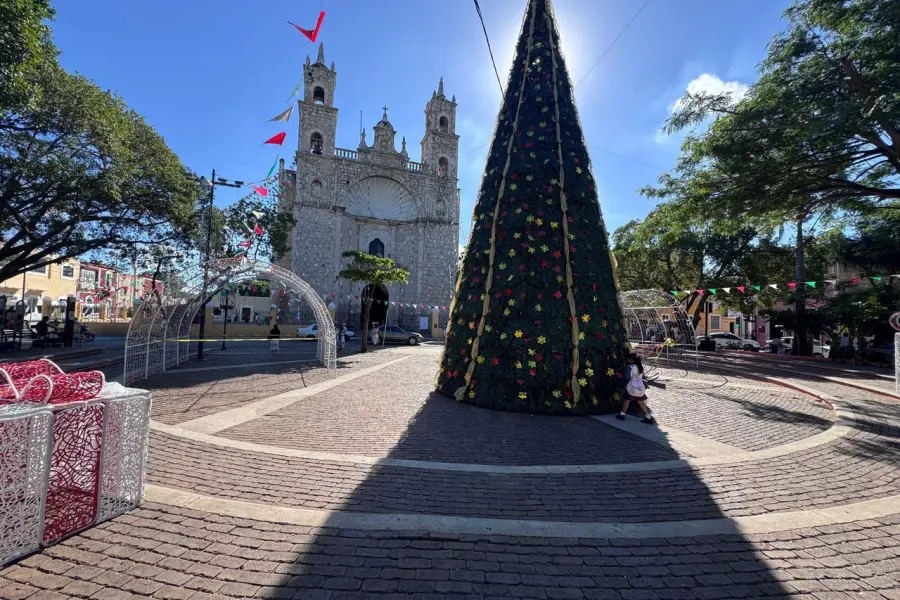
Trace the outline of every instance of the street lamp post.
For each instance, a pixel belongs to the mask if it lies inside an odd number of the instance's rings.
[[[212,252],[212,240],[214,201],[214,192],[216,184],[228,187],[239,188],[244,185],[244,181],[236,181],[230,182],[224,178],[216,178],[216,172],[213,168],[211,179],[207,180],[203,177],[200,178],[201,185],[208,185],[209,189],[208,215],[205,250],[205,256],[203,257],[204,269],[204,300],[201,307],[199,327],[199,337],[197,349],[197,360],[203,360],[203,348],[205,333],[206,312],[210,297],[207,293],[205,287],[208,283],[209,275],[208,270],[210,265],[208,265]]]

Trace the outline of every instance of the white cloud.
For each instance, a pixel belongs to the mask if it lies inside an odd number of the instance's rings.
[[[734,103],[741,100],[749,90],[749,85],[736,81],[724,81],[715,74],[703,73],[689,81],[685,90],[685,94],[696,94],[700,93],[715,94],[729,93]],[[659,146],[674,142],[680,143],[684,136],[680,134],[668,135],[661,126],[655,133],[654,140]],[[681,107],[684,100],[683,96],[667,105],[667,111],[671,114],[675,112]]]
[[[703,93],[714,94],[720,94],[725,93],[730,94],[734,102],[737,102],[743,98],[749,90],[749,86],[738,81],[724,81],[714,74],[704,73],[689,82],[686,88],[686,94],[693,94]],[[673,112],[681,106],[683,99],[679,99],[669,106],[669,111]]]

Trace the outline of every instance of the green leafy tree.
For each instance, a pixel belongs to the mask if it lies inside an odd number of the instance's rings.
[[[642,220],[633,220],[618,228],[613,234],[613,251],[616,261],[616,272],[618,284],[622,291],[653,288],[667,290],[676,290],[693,289],[696,282],[701,279],[700,275],[703,266],[693,246],[687,248],[677,245],[647,243]]]
[[[473,226],[457,282],[437,387],[440,392],[472,404],[496,409],[542,413],[606,413],[617,407],[625,387],[627,340],[622,312],[619,305],[609,245],[564,57],[550,1],[536,0],[528,4],[474,211]]]
[[[407,282],[410,272],[402,267],[398,266],[392,259],[372,255],[358,250],[343,252],[342,257],[351,259],[351,263],[341,270],[337,278],[364,284],[363,299],[363,327],[361,352],[366,353],[367,349],[370,310],[374,300],[375,287]]]
[[[28,109],[4,113],[0,136],[0,281],[34,268],[101,249],[113,250],[139,244],[168,244],[189,239],[196,227],[196,203],[201,194],[197,184],[159,134],[114,94],[103,91],[82,76],[71,75],[54,63],[43,65],[32,80],[41,93]]]
[[[900,273],[900,212],[884,210],[875,214],[862,217],[856,220],[852,228],[844,228],[832,231],[826,240],[831,250],[830,259],[836,262],[856,267],[862,275],[881,275],[886,272],[893,274]]]
[[[739,102],[728,94],[687,94],[666,126],[669,133],[716,119],[706,131],[689,135],[674,172],[661,177],[660,186],[646,191],[651,196],[674,199],[722,225],[742,221],[762,229],[778,230],[787,222],[795,224],[795,280],[805,280],[805,240],[810,228],[830,226],[838,219],[848,220],[884,207],[897,208],[900,155],[900,60],[895,39],[900,21],[896,3],[877,0],[798,0],[785,14],[789,28],[773,40],[759,79]],[[796,294],[797,337],[805,346],[803,289]]]
[[[24,109],[41,90],[35,87],[37,72],[44,66],[55,62],[56,50],[52,43],[50,30],[45,21],[52,19],[54,12],[48,0],[4,0],[0,5],[0,129],[13,125],[10,114]]]
[[[268,193],[265,197],[255,192],[245,196],[224,210],[225,237],[223,241],[226,248],[233,253],[239,250],[238,243],[249,239],[253,242],[252,251],[254,255],[261,255],[276,261],[291,252],[290,235],[296,221],[291,213],[281,208],[276,196],[278,187],[274,182],[267,185]],[[254,225],[258,225],[263,232],[260,236],[255,233]]]
[[[700,314],[697,309],[704,297],[693,290],[724,287],[742,280],[741,265],[758,240],[757,232],[749,227],[737,227],[733,230],[715,227],[698,219],[678,203],[664,203],[659,206],[643,221],[635,221],[617,230],[614,236],[619,284],[624,289],[659,288],[670,291],[692,290],[684,299],[686,311],[691,314],[694,326],[699,322]],[[623,283],[623,274],[628,284]],[[648,276],[642,281],[639,277]]]

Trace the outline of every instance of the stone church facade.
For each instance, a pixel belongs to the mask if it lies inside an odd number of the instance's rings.
[[[408,282],[376,290],[375,320],[417,330],[422,309],[400,308],[399,303],[449,306],[458,258],[459,213],[458,166],[458,137],[455,133],[456,100],[445,97],[442,80],[425,107],[425,132],[421,142],[421,162],[410,161],[404,136],[398,152],[394,132],[385,107],[382,119],[373,127],[373,142],[369,143],[364,129],[354,150],[337,147],[336,135],[338,109],[334,103],[337,72],[325,64],[324,47],[320,44],[316,61],[304,63],[304,95],[298,103],[300,118],[296,170],[281,169],[282,210],[292,210],[296,223],[291,239],[291,253],[283,262],[322,295],[346,298],[342,303],[335,300],[339,321],[346,321],[350,327],[359,327],[361,304],[363,285],[335,279],[347,261],[340,256],[345,250],[357,250],[389,257],[411,272]]]

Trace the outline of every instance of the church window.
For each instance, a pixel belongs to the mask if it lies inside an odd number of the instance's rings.
[[[310,144],[310,149],[312,153],[318,154],[322,154],[323,151],[324,141],[323,137],[320,133],[316,132],[311,135]]]
[[[436,216],[442,218],[446,216],[446,202],[442,199],[438,199],[436,203]]]
[[[448,161],[446,157],[440,157],[438,163],[439,171],[439,175],[443,177],[448,175],[449,165]]]
[[[321,181],[317,180],[313,180],[311,186],[311,192],[312,198],[316,201],[321,201],[323,194],[323,185]]]
[[[441,116],[439,120],[439,130],[444,133],[447,133],[449,130],[449,122],[446,116]]]
[[[314,103],[325,104],[325,90],[321,87],[318,86],[314,88],[313,95],[313,99]]]
[[[383,242],[379,238],[375,238],[370,242],[369,247],[368,253],[375,256],[384,257],[385,246]]]

